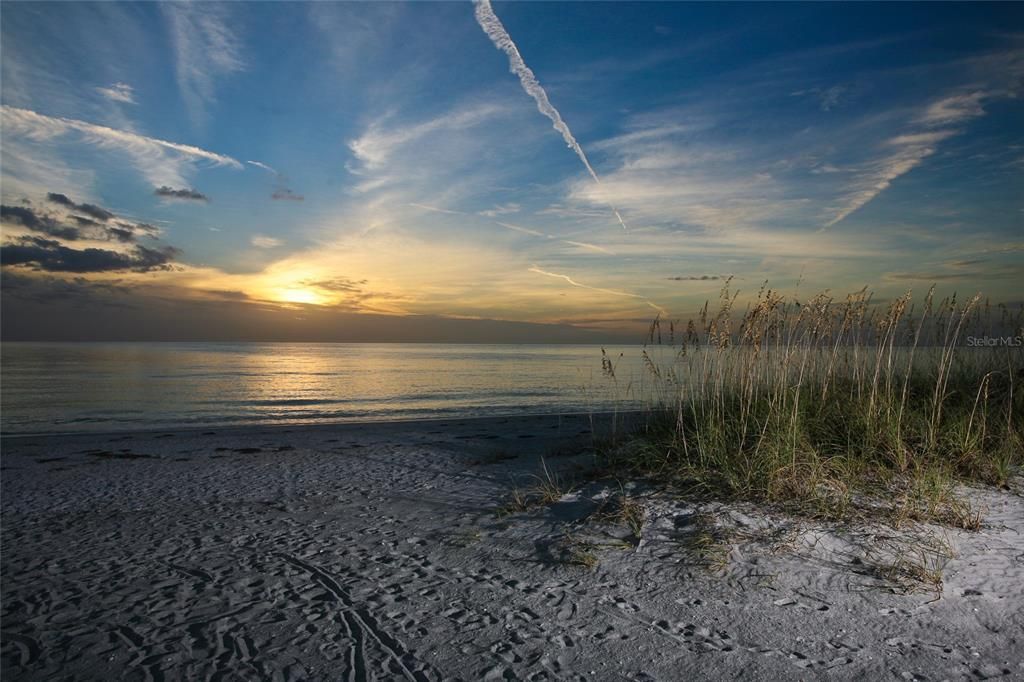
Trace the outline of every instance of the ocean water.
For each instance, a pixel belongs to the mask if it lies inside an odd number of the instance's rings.
[[[607,347],[609,357],[618,358],[617,385],[601,374],[601,347],[590,345],[289,344],[285,343],[3,343],[0,373],[0,430],[6,434],[160,429],[258,423],[288,424],[598,411],[636,406],[621,387],[642,380],[640,347]]]

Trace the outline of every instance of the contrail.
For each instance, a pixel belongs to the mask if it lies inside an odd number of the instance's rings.
[[[561,279],[573,286],[600,292],[616,296],[639,299],[652,308],[657,310],[662,314],[667,314],[666,310],[640,295],[636,294],[592,286],[578,282],[567,275],[546,271],[534,265],[528,269],[528,271],[554,278]]]
[[[537,237],[543,238],[586,249],[610,255],[615,255],[613,252],[606,248],[594,244],[564,239],[551,234],[548,234],[531,229],[508,223],[499,221],[494,221],[497,225],[510,230]]]
[[[545,91],[530,68],[526,65],[515,44],[501,22],[493,11],[489,0],[474,0],[476,20],[495,46],[509,57],[510,71],[518,77],[523,88],[536,102],[538,110],[552,121],[554,127],[562,136],[568,147],[576,153],[589,174],[597,184],[601,186],[601,181],[589,162],[588,158],[557,110],[550,102]],[[623,230],[628,229],[616,207],[609,203]]]
[[[274,174],[278,176],[278,172],[268,165],[258,161],[248,160],[247,159],[246,163],[265,170]]]

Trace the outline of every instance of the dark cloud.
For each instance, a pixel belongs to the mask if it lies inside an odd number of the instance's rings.
[[[45,304],[82,302],[126,308],[136,307],[123,298],[132,294],[131,287],[126,286],[119,281],[93,281],[80,276],[67,278],[48,275],[32,275],[13,269],[7,268],[0,271],[0,286],[9,297],[31,303]]]
[[[155,238],[159,236],[160,231],[157,227],[147,223],[119,223],[121,227],[125,227],[133,230],[134,232],[143,234],[150,237]]]
[[[213,299],[232,301],[247,301],[252,299],[247,293],[237,290],[208,289],[202,291]]]
[[[118,241],[124,243],[130,243],[135,241],[136,237],[135,233],[131,230],[120,227],[107,227],[107,232]]]
[[[51,192],[46,195],[49,201],[86,214],[98,220],[105,222],[115,217],[115,214],[101,207],[91,204],[77,204],[64,194]]]
[[[349,293],[361,293],[368,280],[354,280],[344,277],[337,277],[326,280],[305,280],[302,284],[305,286],[318,288],[324,290]]]
[[[294,193],[291,189],[285,188],[278,188],[270,197],[275,200],[300,201],[304,201],[304,196]]]
[[[0,216],[5,221],[20,225],[30,230],[66,241],[77,241],[83,239],[89,239],[127,243],[134,242],[140,234],[156,238],[160,231],[152,225],[121,220],[113,220],[117,217],[113,213],[104,223],[78,215],[70,215],[65,218],[61,218],[27,207],[2,205],[0,209]],[[77,211],[84,206],[75,204],[64,195],[50,193],[50,200],[63,206],[73,206]],[[67,224],[65,220],[75,223]]]
[[[22,237],[0,247],[0,262],[4,266],[24,266],[31,269],[52,272],[85,273],[121,271],[141,272],[170,269],[173,259],[179,254],[178,250],[172,247],[153,249],[137,245],[123,253],[99,248],[72,249],[57,241],[35,237]]]
[[[72,241],[79,239],[81,235],[77,228],[61,224],[48,215],[36,213],[33,209],[17,206],[1,205],[0,210],[0,218],[13,223],[18,224],[30,230],[51,236]]]
[[[912,272],[894,272],[888,273],[884,276],[886,280],[895,281],[916,281],[936,283],[943,282],[988,280],[997,280],[1020,276],[1020,270],[1012,266],[995,266],[982,270],[936,271]]]
[[[47,198],[49,201],[68,207],[73,208],[77,205],[70,198],[63,194],[51,192],[47,194]]]
[[[202,193],[194,189],[175,189],[168,186],[162,186],[154,190],[154,195],[166,198],[208,202],[209,198]]]
[[[99,227],[101,224],[94,220],[80,216],[75,215],[71,215],[70,218],[74,220],[79,226],[84,227]]]
[[[722,279],[722,277],[717,275],[702,275],[698,276],[677,276],[666,278],[672,281],[713,281]]]

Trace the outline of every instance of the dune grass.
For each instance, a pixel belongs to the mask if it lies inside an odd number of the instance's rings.
[[[837,300],[826,292],[801,301],[764,287],[743,313],[734,310],[737,295],[725,284],[716,312],[706,307],[683,328],[655,319],[642,354],[645,367],[659,399],[640,428],[599,447],[599,466],[618,477],[641,477],[712,498],[770,502],[804,515],[845,520],[863,513],[895,523],[926,521],[965,528],[979,528],[982,513],[955,492],[960,482],[1005,486],[1024,459],[1024,349],[1012,344],[1023,334],[1021,314],[983,303],[980,298],[935,300],[931,290],[916,307],[909,293],[884,306],[875,305],[866,289]],[[993,347],[968,347],[968,337],[1010,337],[1010,343]],[[614,381],[617,364],[605,354],[602,359],[605,375]]]

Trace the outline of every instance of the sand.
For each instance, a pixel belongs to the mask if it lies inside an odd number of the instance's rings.
[[[621,492],[617,486],[587,484],[549,507],[502,517],[495,512],[516,479],[536,470],[542,454],[550,466],[566,470],[586,464],[589,422],[580,416],[358,425],[4,438],[2,468],[2,679],[548,680],[809,679],[1024,679],[1024,502],[1021,491],[973,490],[974,503],[988,508],[984,527],[978,532],[947,531],[954,558],[941,560],[942,589],[905,592],[870,569],[886,530],[809,526],[750,507],[688,504],[624,483],[647,509],[640,537],[591,513]],[[712,552],[701,552],[696,532],[724,537]],[[577,550],[598,560],[594,568],[575,565]]]

